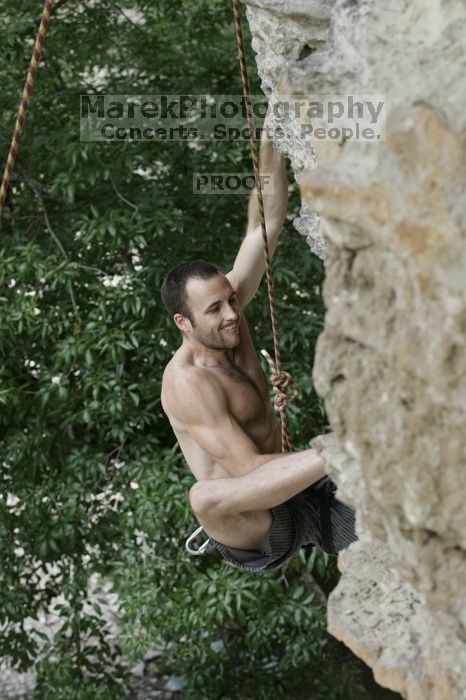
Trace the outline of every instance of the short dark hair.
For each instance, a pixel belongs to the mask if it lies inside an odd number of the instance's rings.
[[[186,286],[188,280],[192,278],[209,279],[214,276],[220,274],[224,274],[221,268],[215,264],[204,260],[191,260],[180,264],[168,272],[161,286],[161,294],[162,300],[168,312],[172,317],[176,314],[181,314],[194,323],[187,301]]]

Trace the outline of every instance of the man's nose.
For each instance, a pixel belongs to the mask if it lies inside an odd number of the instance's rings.
[[[238,314],[233,307],[229,304],[227,304],[226,314],[226,320],[230,321],[234,321],[238,320],[239,316]]]

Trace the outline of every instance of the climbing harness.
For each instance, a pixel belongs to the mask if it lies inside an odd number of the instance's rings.
[[[292,451],[293,447],[288,428],[288,423],[286,411],[287,404],[298,395],[298,391],[289,373],[283,371],[281,367],[281,358],[276,319],[276,311],[265,218],[259,164],[259,153],[254,136],[254,122],[252,110],[250,89],[241,23],[241,18],[239,0],[232,0],[240,68],[248,125],[251,152],[256,184],[263,242],[268,296],[270,311],[275,360],[274,361],[263,351],[271,370],[271,381],[273,389],[276,394],[274,404],[280,414],[281,424],[282,452]]]
[[[3,210],[10,179],[16,159],[20,141],[22,134],[29,100],[33,86],[38,65],[40,61],[43,43],[45,38],[51,12],[53,8],[54,0],[45,0],[38,32],[36,38],[28,71],[22,94],[15,124],[11,143],[4,170],[2,181],[0,187],[0,218]]]

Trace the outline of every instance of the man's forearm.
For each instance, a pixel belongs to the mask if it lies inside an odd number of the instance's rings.
[[[258,195],[255,189],[250,197],[247,229],[234,263],[233,268],[227,276],[233,287],[238,293],[238,298],[242,307],[246,306],[254,297],[259,287],[265,268],[265,263],[262,240],[261,222],[259,214]],[[263,193],[264,207],[269,257],[273,257],[286,215],[288,198],[288,185],[285,161],[281,155],[275,151],[272,143],[268,136],[262,135],[260,173],[271,172],[274,177],[272,192],[268,194]]]
[[[286,215],[288,198],[288,184],[285,158],[274,148],[270,132],[270,124],[265,124],[262,137],[260,151],[260,176],[272,175],[272,193],[262,193],[266,223],[266,227],[273,232],[281,229]],[[252,193],[249,201],[248,224],[249,231],[260,226],[259,206],[257,189],[255,188]]]
[[[241,476],[224,479],[215,479],[210,482],[212,499],[216,501],[216,492],[223,497],[218,499],[219,507],[226,512],[237,512],[239,502],[242,508],[253,511],[271,508],[289,499],[326,475],[324,461],[312,448],[301,452],[267,455],[258,455],[251,460],[249,472]]]

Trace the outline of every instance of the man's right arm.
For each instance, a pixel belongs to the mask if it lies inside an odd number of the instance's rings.
[[[225,514],[269,509],[287,500],[325,476],[325,462],[311,449],[293,453],[259,454],[256,446],[244,432],[229,411],[226,393],[218,380],[207,370],[193,367],[179,372],[170,389],[170,410],[197,444],[229,473],[233,478],[218,478],[197,482],[190,491],[190,499],[193,509],[214,508],[219,515]]]
[[[316,452],[311,449],[292,454],[272,453],[260,454],[255,444],[242,429],[229,411],[227,396],[220,382],[209,372],[202,368],[190,367],[179,372],[170,390],[170,410],[196,443],[233,477],[243,476],[269,462],[277,460],[275,466],[279,472],[281,466],[285,477],[287,466],[292,467],[296,461],[295,469],[307,459],[315,462]],[[326,473],[322,468],[316,466],[315,481]]]
[[[207,370],[195,366],[180,370],[171,383],[168,399],[168,407],[170,411],[187,432],[197,445],[232,476],[240,476],[271,460],[280,454],[260,454],[255,444],[244,431],[231,414],[229,410],[227,396],[220,382]]]

